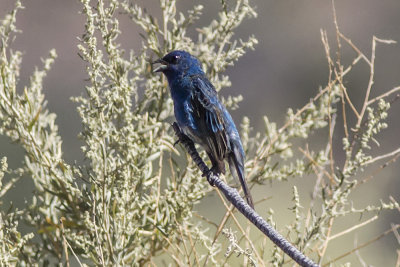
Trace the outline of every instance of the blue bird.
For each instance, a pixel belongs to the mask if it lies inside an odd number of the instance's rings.
[[[177,122],[184,134],[189,137],[192,141],[199,144],[205,149],[212,164],[211,170],[216,174],[225,173],[225,164],[224,159],[228,161],[231,173],[234,177],[238,178],[244,191],[245,197],[249,205],[254,209],[253,201],[248,187],[245,180],[244,169],[244,162],[245,156],[240,137],[232,118],[224,106],[218,99],[217,93],[214,87],[207,78],[198,59],[187,52],[180,50],[176,50],[153,62],[162,64],[153,72],[162,72],[167,78],[174,105],[174,111]]]

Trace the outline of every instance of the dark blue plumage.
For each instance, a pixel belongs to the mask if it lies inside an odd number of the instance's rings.
[[[218,99],[217,93],[214,87],[206,77],[197,58],[184,51],[177,50],[171,52],[155,62],[162,64],[153,71],[164,73],[168,80],[171,94],[174,104],[174,110],[177,123],[185,134],[196,143],[200,144],[206,151],[213,165],[211,170],[218,174],[225,173],[225,166],[224,159],[228,161],[232,175],[238,178],[244,191],[246,199],[249,205],[254,208],[253,201],[246,183],[244,173],[244,159],[245,157],[240,137],[232,118],[224,106]]]

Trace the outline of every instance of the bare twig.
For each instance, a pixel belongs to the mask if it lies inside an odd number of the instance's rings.
[[[355,250],[355,253],[362,266],[363,267],[368,267],[368,266],[361,256],[360,252],[359,251],[358,249],[356,252]],[[358,241],[356,237],[354,240],[354,247],[357,247],[358,245]]]
[[[400,225],[396,225],[396,226],[391,228],[380,235],[364,243],[353,249],[352,250],[345,253],[326,263],[321,266],[328,266],[337,261],[347,256],[352,254],[354,252],[371,244],[377,241],[400,227]]]
[[[365,62],[369,65],[371,65],[371,63],[369,59],[365,56],[365,54],[360,51],[357,46],[355,46],[351,40],[351,39],[348,38],[339,31],[339,34],[342,39],[346,41],[361,58],[364,59]]]
[[[367,161],[362,165],[365,166],[375,162],[389,157],[393,157],[399,154],[400,152],[400,147],[395,150],[386,154],[378,156],[375,157],[370,160]]]
[[[336,218],[332,217],[330,219],[329,217],[328,226],[326,232],[326,238],[323,243],[322,248],[319,253],[320,257],[319,264],[321,264],[323,260],[325,254],[330,240],[329,240],[333,225],[334,221],[334,219]]]
[[[386,97],[398,91],[400,91],[400,86],[396,87],[379,96],[376,97],[368,101],[368,105],[370,105],[381,99]]]
[[[194,215],[195,216],[209,224],[216,227],[217,229],[218,227],[218,225],[212,221],[205,217],[195,212],[193,213]]]
[[[393,231],[394,234],[399,245],[400,245],[400,235],[397,230],[398,229],[393,229],[397,226],[393,224],[391,224]]]
[[[379,166],[372,174],[365,178],[359,181],[355,186],[356,187],[358,186],[366,183],[373,178],[375,178],[373,177],[384,169],[384,168],[393,163],[397,160],[398,157],[400,157],[400,153],[398,154],[389,160],[385,162],[385,163]]]
[[[67,245],[71,251],[77,261],[79,265],[79,266],[83,266],[81,262],[78,257],[69,243],[66,239],[65,234],[64,225],[63,221],[66,219],[63,217],[60,219],[61,231],[62,231],[63,243],[64,250],[66,257],[67,267],[71,266],[69,265],[69,261]]]
[[[391,196],[389,196],[389,199],[394,203],[397,201]],[[397,207],[397,209],[400,213],[400,207]]]
[[[70,267],[69,260],[68,250],[67,245],[67,241],[65,237],[64,227],[63,224],[63,220],[66,218],[62,217],[60,220],[61,232],[62,232],[63,244],[64,252],[65,256],[66,264],[67,267]]]
[[[368,106],[369,97],[371,92],[373,83],[374,83],[375,65],[375,60],[376,42],[376,38],[375,36],[373,37],[372,48],[371,57],[369,65],[370,65],[370,73],[368,85],[366,90],[365,97],[358,121],[356,125],[356,129],[358,129],[359,128],[364,117],[365,112]]]
[[[341,232],[331,236],[328,238],[329,240],[330,241],[341,236],[349,233],[355,230],[372,222],[379,218],[378,217],[376,214],[375,216],[366,221],[363,222],[345,230]]]
[[[330,179],[333,184],[336,184],[333,177],[332,176],[329,172],[327,172],[323,166],[321,166],[316,162],[315,161],[310,154],[310,152],[308,151],[303,150],[300,146],[299,149],[298,147],[299,151],[303,153],[303,154],[313,165],[318,167],[324,174],[326,176]]]
[[[192,235],[189,230],[188,231],[186,224],[185,226],[185,231],[188,237],[190,243],[191,249],[191,253],[190,251],[189,256],[193,253],[195,258],[196,264],[196,266],[200,266],[200,262],[198,254],[196,249],[195,246],[197,239],[194,242],[192,236]]]

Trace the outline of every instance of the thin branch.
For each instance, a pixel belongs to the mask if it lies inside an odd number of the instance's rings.
[[[70,249],[75,258],[79,264],[79,266],[83,266],[81,262],[78,257],[69,243],[66,239],[65,234],[63,221],[66,219],[63,216],[60,220],[62,234],[63,240],[63,244],[65,252],[67,265],[69,267],[68,250],[66,246]]]
[[[195,247],[195,245],[197,241],[197,238],[194,242],[192,236],[192,235],[187,228],[187,225],[185,225],[185,231],[187,234],[190,243],[191,249],[191,253],[190,251],[189,256],[193,253],[195,258],[196,264],[196,266],[200,266],[200,262],[199,257],[197,251]]]
[[[92,217],[92,224],[93,222],[96,238],[97,245],[95,249],[99,251],[101,264],[102,266],[106,266],[105,263],[104,256],[103,247],[100,242],[101,242],[100,239],[97,229],[98,227],[96,223],[96,213],[97,203],[95,197],[93,200]]]
[[[376,214],[375,216],[366,221],[354,226],[339,233],[331,236],[328,238],[329,240],[330,241],[341,236],[349,233],[355,230],[372,222],[379,218],[378,217]]]
[[[400,152],[400,147],[395,150],[389,153],[375,157],[370,160],[366,161],[362,166],[365,166],[375,162],[379,160],[385,159],[385,158],[397,156]]]
[[[232,206],[228,209],[227,210],[223,218],[219,224],[220,225],[216,225],[217,229],[212,242],[212,245],[214,245],[216,241],[218,236],[219,236],[222,231],[224,226],[228,220],[230,216],[230,211],[234,209],[233,205],[230,205]],[[203,266],[206,266],[208,259],[210,255],[210,253],[208,253],[205,261]],[[218,190],[217,191],[218,193]],[[219,195],[220,197],[220,194]]]
[[[343,72],[342,78],[343,77],[349,73],[355,65],[359,62],[362,57],[361,55],[358,55],[352,62]]]
[[[334,167],[333,148],[333,134],[335,126],[336,118],[336,114],[334,114],[334,118],[332,118],[331,111],[332,89],[333,88],[329,87],[328,107],[328,115],[329,135],[329,154],[331,174],[334,175]],[[335,185],[336,183],[334,179],[331,179],[331,182]]]
[[[333,217],[329,218],[328,227],[326,231],[326,237],[325,242],[324,240],[322,247],[322,251],[318,254],[320,254],[320,259],[319,264],[321,264],[324,256],[326,252],[330,239],[329,240],[331,234],[334,221],[334,219],[336,218]]]
[[[358,119],[360,116],[360,115],[352,102],[349,96],[346,88],[343,84],[342,81],[340,83],[342,91],[343,92],[347,102],[350,106],[352,110]],[[347,125],[346,128],[347,130]]]
[[[187,266],[175,256],[178,254],[174,254],[169,251],[164,247],[162,248],[164,252],[174,260],[176,264],[176,266]],[[164,237],[165,240],[169,243],[170,247],[173,247],[172,243],[170,242],[168,238]]]
[[[391,224],[393,231],[394,234],[399,245],[400,245],[400,235],[397,230],[396,228],[395,230],[396,225],[392,224]]]
[[[217,229],[218,227],[218,225],[212,221],[205,217],[195,212],[194,211],[193,215],[204,221],[209,224],[216,227]]]
[[[355,114],[358,114],[356,109],[354,107],[348,96],[344,85],[343,84],[343,67],[341,63],[341,45],[339,33],[339,29],[336,12],[334,1],[335,0],[332,0],[333,19],[336,31],[337,51],[336,56],[337,58],[336,63],[339,70],[339,74],[336,68],[334,69],[335,75],[340,85],[341,93],[342,113],[344,130],[346,138],[348,137],[347,117],[346,110],[346,105],[345,97],[347,97],[347,99]],[[325,43],[323,39],[323,41],[325,46],[329,47],[329,45],[326,34],[325,32]],[[332,60],[329,55],[329,57],[328,61],[332,61]],[[330,69],[330,73],[332,72]],[[332,147],[331,150],[332,152]]]
[[[351,39],[348,38],[340,32],[339,31],[339,36],[349,44],[353,49],[361,58],[365,60],[365,62],[369,65],[371,65],[371,63],[369,59],[365,56],[365,54],[360,51],[357,46],[356,46],[352,43]]]
[[[232,212],[234,208],[232,204],[229,208],[225,208],[227,209],[225,214],[223,218],[217,228],[217,230],[215,234],[213,239],[213,243],[214,243],[219,235],[222,231],[231,214],[231,210]]]
[[[167,240],[167,244],[168,242],[170,248],[174,249],[174,253],[171,253],[171,252],[166,249],[168,248],[163,247],[163,250],[168,253],[166,253],[166,254],[171,256],[177,263],[180,263],[179,266],[187,266],[182,263],[181,262],[175,255],[182,254],[180,255],[185,255],[181,249],[178,245],[172,243],[170,239],[170,238],[167,237],[163,235],[161,235],[166,242]]]
[[[360,180],[355,186],[356,187],[363,184],[367,183],[370,180],[376,175],[389,165],[395,162],[400,155],[400,154],[397,154],[396,156],[387,161],[383,164],[378,167],[373,173],[364,179]]]
[[[362,266],[363,267],[368,267],[368,266],[364,260],[362,258],[358,249],[356,252],[355,250],[355,253]],[[355,237],[354,243],[354,247],[357,247],[358,245],[357,237],[356,239]]]
[[[400,91],[400,86],[396,87],[379,96],[376,97],[368,101],[368,105],[370,105],[381,99],[386,97],[398,91]]]
[[[60,220],[61,231],[63,240],[63,245],[65,257],[66,262],[66,266],[69,267],[70,267],[69,261],[69,257],[67,245],[67,241],[65,237],[64,227],[63,224],[63,220],[66,218],[62,217]]]
[[[153,217],[154,222],[157,222],[157,218],[159,210],[159,203],[161,195],[161,185],[162,169],[164,169],[160,167],[159,169],[159,173],[157,175],[157,185],[156,202],[155,207],[156,211],[154,213],[154,219]],[[162,150],[159,159],[159,166],[162,166],[163,158],[163,153]],[[154,228],[154,230],[155,232],[157,228]],[[154,237],[155,239],[155,234]]]
[[[258,203],[259,204],[267,200],[269,200],[273,198],[270,196],[266,196],[268,197],[263,197],[263,198],[256,201],[254,203],[255,207]]]
[[[336,182],[332,176],[329,172],[325,170],[325,168],[321,166],[316,162],[315,161],[310,154],[309,151],[306,151],[299,147],[299,151],[303,153],[303,154],[313,165],[318,167],[325,175],[326,176],[331,180],[332,184],[336,184]]]
[[[392,197],[394,196],[389,196],[389,199],[394,203],[397,201]],[[400,213],[400,207],[397,207],[397,209]]]
[[[351,70],[353,66],[357,64],[362,57],[360,56],[362,55],[358,55],[353,61],[351,65],[349,65],[343,72],[343,67],[339,65],[340,69],[340,73],[338,74],[336,68],[335,71],[336,79],[337,79],[340,85],[341,90],[342,94],[341,99],[342,97],[342,115],[344,123],[344,129],[346,138],[350,137],[349,136],[347,122],[347,118],[345,104],[347,102],[352,110],[356,117],[359,118],[360,115],[351,100],[348,94],[347,89],[344,85],[343,82],[343,77]]]
[[[321,266],[329,266],[333,263],[347,256],[352,254],[354,252],[371,244],[377,241],[385,236],[390,233],[399,228],[400,228],[400,225],[396,225],[396,226],[391,228],[380,235],[362,244],[348,252],[345,253],[326,263],[323,265]]]
[[[376,38],[374,35],[372,43],[372,49],[370,63],[370,71],[369,80],[362,108],[360,114],[360,116],[356,125],[357,130],[360,126],[366,110],[368,106],[369,97],[372,89],[372,85],[374,84],[375,64],[376,43]]]
[[[237,191],[226,184],[216,175],[212,172],[210,170],[199,155],[192,141],[185,135],[184,135],[176,122],[172,125],[179,141],[184,145],[188,152],[203,174],[207,179],[211,186],[216,186],[235,207],[250,221],[261,231],[276,245],[283,250],[283,252],[290,257],[301,266],[308,267],[314,267],[319,266],[307,257],[289,242],[270,225],[247,204],[241,197]]]
[[[230,208],[224,199],[220,191],[217,190],[217,192],[220,196],[226,209],[228,210],[231,216],[235,223],[238,227],[242,234],[249,243],[254,253],[258,259],[260,263],[263,263],[262,259],[254,246],[253,242],[250,240],[248,235],[246,235],[246,233],[240,224],[236,217],[233,213],[233,208]]]
[[[186,244],[182,228],[181,229],[181,225],[178,225],[178,229],[177,229],[181,239],[181,244],[182,242],[183,248],[185,253],[183,254],[185,259],[187,260],[186,266],[193,266],[190,263],[190,256],[188,248]]]

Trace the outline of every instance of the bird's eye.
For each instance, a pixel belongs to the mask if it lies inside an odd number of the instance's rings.
[[[176,55],[172,57],[171,62],[172,64],[176,64],[178,60],[179,60],[181,56],[180,55]]]

